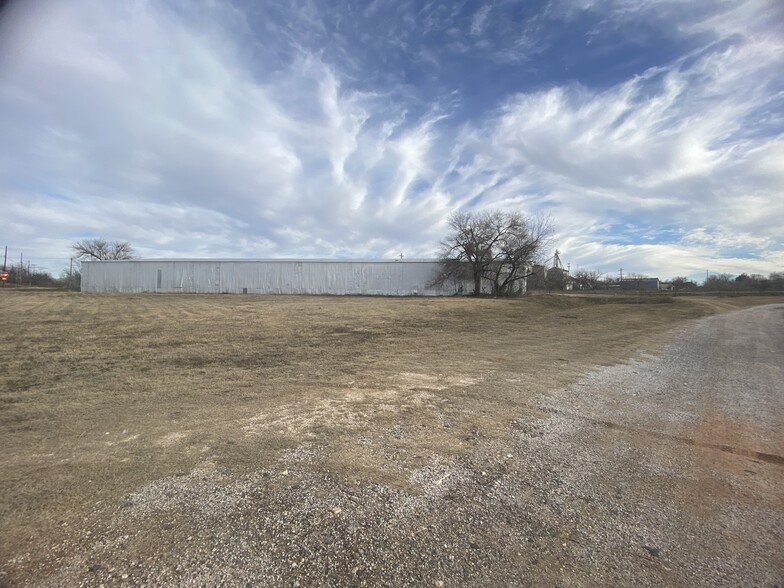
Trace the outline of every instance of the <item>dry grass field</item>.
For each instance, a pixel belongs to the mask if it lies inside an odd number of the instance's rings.
[[[434,463],[445,463],[471,451],[476,439],[503,438],[518,415],[531,413],[530,397],[571,384],[593,367],[618,363],[645,351],[655,351],[688,321],[717,311],[766,302],[763,298],[706,299],[540,296],[514,300],[196,295],[101,295],[5,291],[0,294],[2,376],[0,382],[0,585],[42,584],[67,565],[102,571],[104,581],[122,581],[107,562],[74,561],[72,556],[128,504],[131,496],[163,479],[190,478],[205,468],[221,472],[221,484],[264,471],[271,489],[285,486],[289,469],[339,481],[346,488],[372,483],[412,497],[424,493],[420,473]],[[128,540],[125,556],[113,561],[143,561],[180,551],[195,531],[181,512],[167,519],[164,527]]]

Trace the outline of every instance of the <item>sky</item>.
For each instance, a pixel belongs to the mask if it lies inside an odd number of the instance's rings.
[[[494,1],[162,0],[11,0],[0,13],[0,244],[54,275],[67,267],[73,241],[94,236],[129,241],[142,257],[231,257],[418,258],[436,256],[451,211],[518,210],[529,216],[550,215],[555,229],[553,245],[573,270],[703,279],[706,272],[739,274],[784,271],[784,4],[775,0],[605,0]]]

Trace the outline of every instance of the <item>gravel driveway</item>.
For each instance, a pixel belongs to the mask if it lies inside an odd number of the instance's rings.
[[[128,496],[124,504],[98,508],[84,538],[55,547],[45,585],[83,585],[454,586],[782,586],[784,582],[784,360],[784,305],[772,305],[711,317],[695,323],[658,356],[595,371],[570,388],[532,399],[528,416],[510,414],[510,432],[502,440],[485,438],[479,430],[468,440],[471,450],[457,458],[437,458],[411,475],[416,494],[382,484],[353,481],[308,466],[318,460],[318,448],[302,447],[278,468],[256,470],[243,475],[222,470],[207,462],[192,472],[157,481]]]
[[[784,402],[784,305],[771,305],[703,319],[666,349],[661,356],[597,371],[572,387],[542,399],[540,407],[554,416],[544,424],[531,423],[532,434],[523,427],[519,442],[536,463],[535,471],[553,473],[537,479],[544,485],[540,494],[543,502],[552,501],[573,521],[575,543],[566,545],[557,569],[551,566],[545,577],[558,585],[594,585],[602,583],[630,585],[737,586],[784,586]],[[526,579],[536,585],[536,576]]]

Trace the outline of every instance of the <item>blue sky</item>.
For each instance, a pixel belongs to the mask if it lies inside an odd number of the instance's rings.
[[[130,241],[143,257],[425,257],[435,255],[449,213],[460,208],[499,208],[553,216],[561,257],[575,267],[661,276],[704,276],[705,271],[764,273],[784,270],[784,74],[784,7],[777,1],[579,0],[467,2],[325,2],[28,0],[10,3],[0,17],[0,187],[4,244],[56,274],[66,266],[72,241],[93,235]]]

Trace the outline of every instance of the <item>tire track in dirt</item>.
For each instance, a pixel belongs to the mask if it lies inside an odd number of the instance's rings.
[[[620,423],[589,417],[552,408],[547,408],[543,411],[553,414],[557,414],[570,419],[580,420],[609,429],[618,430],[643,436],[682,443],[688,445],[711,449],[760,460],[779,465],[784,465],[784,456],[725,444],[711,443],[688,437],[652,430],[629,426]]]

